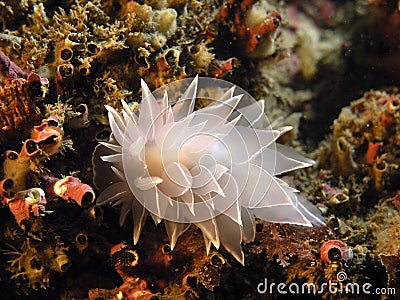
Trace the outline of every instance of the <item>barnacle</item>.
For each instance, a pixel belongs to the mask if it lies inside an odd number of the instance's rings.
[[[326,263],[330,263],[341,260],[345,262],[350,261],[353,257],[353,250],[346,245],[346,244],[339,240],[330,240],[328,241],[327,241],[322,245],[320,250],[321,260]]]
[[[137,243],[146,218],[149,213],[157,225],[163,220],[173,249],[179,236],[192,224],[201,229],[208,253],[212,244],[218,249],[221,244],[243,265],[245,259],[240,243],[253,241],[255,233],[255,217],[272,222],[286,223],[310,226],[314,223],[322,223],[311,206],[297,197],[294,188],[275,176],[291,170],[309,166],[313,163],[285,146],[274,143],[276,139],[291,128],[271,129],[255,129],[265,121],[263,102],[254,101],[248,106],[241,105],[251,97],[245,92],[235,96],[235,86],[224,81],[196,77],[182,95],[175,88],[183,88],[188,85],[188,80],[178,81],[152,93],[142,80],[142,103],[134,113],[124,101],[122,114],[106,105],[112,134],[108,143],[100,142],[95,151],[93,159],[95,184],[98,189],[104,189],[97,201],[98,205],[109,203],[122,206],[120,220],[121,225],[131,210],[134,218],[134,243]],[[211,104],[197,111],[193,111],[197,95],[209,95],[215,83],[220,97]],[[170,96],[178,102],[171,106],[167,103]]]

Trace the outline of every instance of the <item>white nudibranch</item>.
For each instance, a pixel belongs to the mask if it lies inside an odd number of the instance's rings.
[[[170,105],[166,88],[161,96],[152,93],[142,79],[142,99],[138,109],[133,111],[124,101],[121,115],[113,107],[106,106],[112,133],[108,142],[102,142],[97,146],[93,156],[94,182],[97,188],[102,191],[97,201],[98,205],[109,204],[121,206],[120,224],[123,224],[129,211],[133,216],[133,241],[137,244],[148,213],[158,225],[163,219],[172,250],[178,239],[192,224],[201,229],[208,254],[212,244],[218,249],[221,245],[244,265],[244,256],[241,243],[253,241],[255,236],[255,217],[270,222],[285,223],[309,226],[323,223],[317,209],[304,199],[300,199],[298,191],[276,176],[289,171],[310,166],[313,162],[285,146],[275,143],[276,139],[292,128],[268,129],[258,129],[266,119],[263,101],[254,101],[246,106],[240,104],[245,93],[234,95],[239,88],[231,84],[231,88],[221,89],[223,93],[208,106],[194,111],[194,104],[203,83],[219,83],[223,81],[195,77],[175,104]],[[178,80],[174,87],[185,85]]]

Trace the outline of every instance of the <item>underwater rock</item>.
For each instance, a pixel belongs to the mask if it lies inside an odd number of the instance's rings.
[[[365,93],[362,98],[351,103],[349,107],[343,108],[339,116],[333,123],[333,129],[332,152],[330,157],[334,173],[346,176],[356,172],[359,176],[368,176],[372,178],[373,182],[373,186],[376,191],[381,191],[386,187],[396,188],[399,184],[392,181],[400,175],[398,166],[400,162],[400,154],[398,150],[400,143],[400,132],[398,132],[400,116],[400,97],[396,89],[391,91],[372,91]]]
[[[400,207],[396,194],[400,188],[398,121],[397,105],[398,93],[396,89],[367,92],[361,104],[351,104],[349,115],[344,113],[334,126],[334,138],[324,142],[325,152],[316,152],[313,157],[320,160],[319,166],[277,177],[283,184],[289,182],[305,192],[327,218],[327,227],[308,229],[293,225],[278,225],[256,220],[254,230],[246,235],[236,253],[242,251],[247,263],[243,267],[232,255],[233,249],[213,249],[196,226],[190,227],[174,246],[169,238],[179,235],[181,228],[174,232],[162,222],[155,228],[149,219],[137,244],[133,246],[131,226],[118,227],[118,221],[134,222],[129,209],[116,210],[93,205],[94,193],[92,189],[93,167],[90,158],[97,142],[107,142],[111,136],[104,104],[121,111],[121,98],[129,105],[126,114],[140,110],[140,77],[146,81],[151,89],[195,75],[227,78],[251,92],[267,111],[273,128],[293,126],[294,130],[282,136],[279,142],[308,152],[323,139],[328,125],[342,105],[362,91],[394,84],[399,72],[387,72],[398,69],[398,34],[399,14],[396,1],[343,1],[321,0],[299,1],[246,0],[206,1],[168,0],[114,1],[104,0],[59,2],[29,0],[25,1],[0,1],[0,46],[5,55],[0,57],[0,126],[0,148],[3,153],[0,188],[1,210],[0,259],[0,298],[63,299],[229,299],[284,298],[279,294],[259,295],[256,289],[258,282],[315,283],[318,288],[328,281],[337,282],[337,272],[345,272],[352,283],[372,282],[378,287],[386,286],[385,267],[390,286],[398,285],[398,213],[394,205]],[[355,251],[353,260],[330,259],[320,255],[321,247],[343,248],[332,243],[338,239]],[[211,104],[206,89],[194,106],[197,111]],[[387,75],[373,78],[365,70],[371,66]],[[57,184],[57,194],[45,186]],[[104,173],[103,182],[109,185],[109,173]],[[327,299],[333,296],[327,292],[319,296]],[[315,118],[314,126],[306,125]]]

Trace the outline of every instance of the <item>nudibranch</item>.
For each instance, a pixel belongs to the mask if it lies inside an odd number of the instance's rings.
[[[285,146],[275,143],[276,139],[292,128],[286,127],[278,129],[262,128],[266,120],[263,100],[256,101],[247,93],[238,87],[221,80],[197,77],[192,80],[178,81],[161,88],[152,93],[144,81],[141,82],[142,96],[140,105],[134,110],[122,100],[123,111],[119,114],[114,108],[106,106],[112,133],[108,142],[100,142],[93,155],[94,183],[101,193],[97,200],[98,205],[109,204],[120,205],[120,224],[123,224],[129,211],[133,216],[133,241],[137,243],[146,219],[149,213],[157,225],[163,220],[173,250],[178,238],[193,224],[201,229],[208,254],[212,244],[218,249],[221,245],[244,265],[244,254],[240,243],[253,241],[255,234],[255,217],[269,222],[286,223],[308,226],[323,224],[317,209],[297,195],[298,191],[276,176],[289,171],[310,166],[313,162]],[[211,104],[194,111],[196,98],[213,98]],[[218,98],[209,96],[213,90],[218,91]],[[172,105],[169,99],[178,100]]]

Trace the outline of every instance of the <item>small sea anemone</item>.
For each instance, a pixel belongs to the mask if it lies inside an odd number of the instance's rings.
[[[195,77],[191,82],[187,80],[175,82],[159,89],[152,94],[144,81],[142,81],[142,101],[135,111],[122,100],[123,109],[121,114],[111,107],[106,106],[112,133],[108,143],[102,142],[96,148],[93,158],[95,186],[102,191],[97,201],[98,206],[107,203],[121,206],[120,224],[123,224],[129,211],[133,213],[133,241],[137,243],[148,213],[158,225],[163,219],[172,250],[179,237],[192,224],[201,229],[208,254],[212,243],[218,249],[221,244],[243,265],[245,259],[240,243],[253,241],[255,234],[255,217],[271,222],[286,223],[308,226],[322,222],[318,216],[318,210],[305,200],[300,200],[295,189],[276,176],[288,171],[309,166],[312,161],[298,154],[289,148],[275,143],[276,139],[292,128],[268,129],[256,129],[267,124],[263,101],[256,101],[243,90],[222,80]],[[211,104],[194,112],[195,99],[205,102],[212,100]],[[174,105],[168,104],[171,97],[178,99]],[[216,93],[219,97],[210,97]]]

